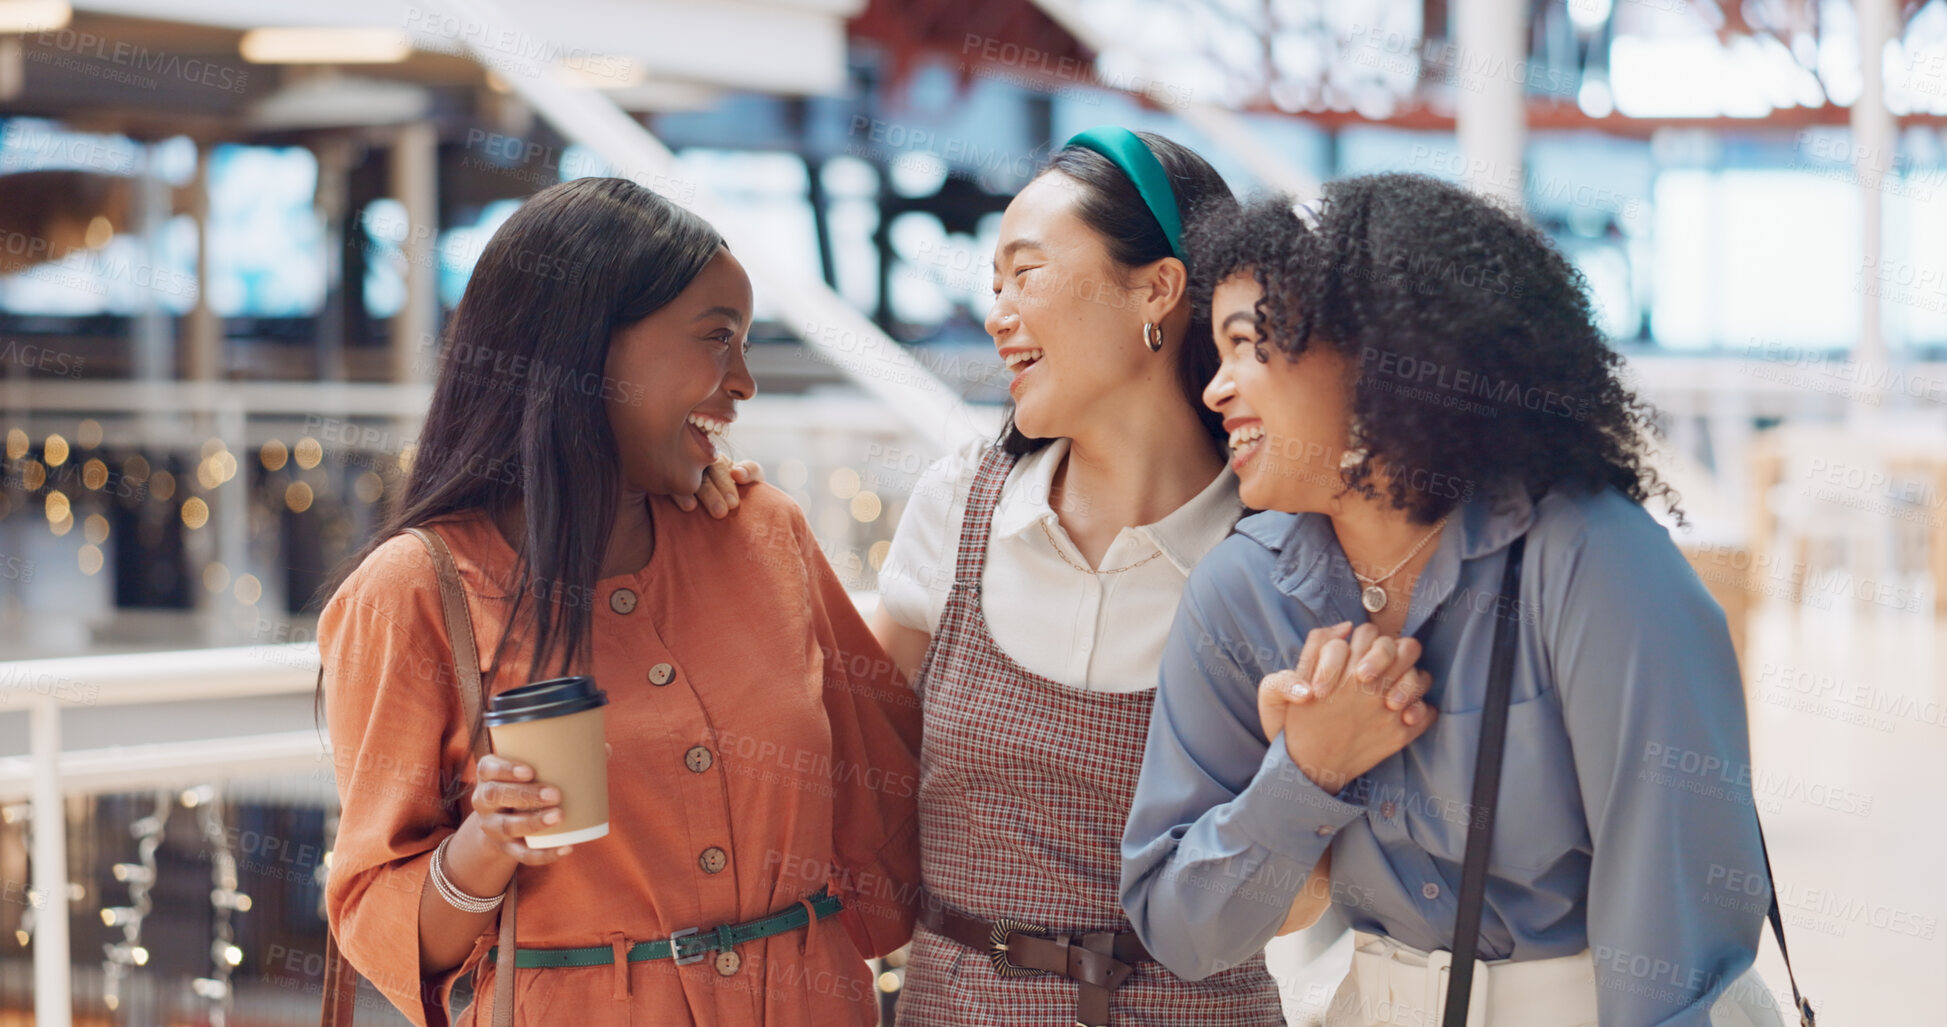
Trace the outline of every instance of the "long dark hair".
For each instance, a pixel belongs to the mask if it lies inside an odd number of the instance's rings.
[[[602,397],[609,342],[616,331],[651,314],[683,292],[725,243],[704,220],[631,181],[618,178],[584,178],[554,185],[532,196],[496,231],[479,258],[446,334],[435,388],[403,494],[371,539],[339,568],[317,599],[321,608],[366,557],[400,531],[457,513],[522,508],[524,522],[506,630],[482,670],[490,681],[529,601],[534,638],[528,679],[565,673],[589,655],[593,591],[615,516],[621,463]],[[316,699],[323,708],[322,670]]]
[[[1133,269],[1173,255],[1167,235],[1126,173],[1104,156],[1086,148],[1070,146],[1057,151],[1036,177],[1057,171],[1082,184],[1082,194],[1074,210],[1082,222],[1101,236],[1111,259],[1125,269]],[[1136,132],[1166,172],[1185,227],[1203,218],[1222,216],[1237,209],[1237,200],[1220,175],[1198,154],[1162,136],[1147,132]],[[1211,336],[1207,306],[1193,305],[1184,345],[1180,347],[1176,371],[1187,402],[1212,438],[1225,438],[1220,416],[1207,409],[1200,399],[1204,388],[1218,370],[1218,357],[1211,346],[1198,344]],[[999,442],[1008,453],[1022,455],[1038,450],[1054,440],[1028,437],[1015,426],[1011,406]],[[1186,289],[1183,302],[1191,303],[1191,292]]]

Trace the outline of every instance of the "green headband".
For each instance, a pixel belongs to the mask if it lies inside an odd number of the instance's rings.
[[[1167,174],[1154,154],[1134,132],[1122,127],[1104,126],[1083,131],[1070,138],[1064,147],[1081,147],[1097,153],[1114,163],[1131,181],[1165,234],[1172,252],[1178,259],[1187,261],[1181,241],[1182,225],[1177,203]]]

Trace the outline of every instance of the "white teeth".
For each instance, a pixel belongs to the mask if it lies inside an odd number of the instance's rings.
[[[693,413],[686,419],[688,423],[708,435],[715,437],[720,437],[726,432],[729,425],[728,422],[716,421]]]
[[[1022,366],[1028,363],[1039,359],[1044,355],[1044,351],[1037,349],[1016,352],[1006,357],[1006,365],[1010,371],[1017,370]]]
[[[1230,433],[1229,440],[1230,449],[1237,450],[1264,437],[1265,432],[1261,423],[1252,425],[1241,426]]]

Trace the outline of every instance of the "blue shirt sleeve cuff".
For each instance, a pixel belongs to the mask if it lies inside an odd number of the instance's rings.
[[[1309,863],[1317,857],[1341,829],[1364,814],[1364,807],[1338,798],[1319,787],[1291,760],[1281,733],[1272,740],[1255,776],[1230,805],[1231,821],[1252,840],[1274,852]]]

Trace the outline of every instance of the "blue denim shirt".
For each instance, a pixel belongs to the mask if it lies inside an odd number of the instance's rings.
[[[1293,765],[1280,735],[1266,744],[1255,707],[1261,677],[1294,665],[1310,628],[1367,620],[1355,580],[1325,516],[1267,513],[1247,518],[1194,569],[1165,650],[1142,774],[1123,842],[1122,902],[1148,949],[1177,974],[1196,979],[1251,957],[1275,934],[1310,867],[1333,846],[1332,897],[1354,927],[1427,950],[1451,948],[1486,675],[1497,612],[1518,628],[1518,650],[1480,942],[1480,959],[1538,960],[1592,950],[1604,1027],[1705,1024],[1717,992],[1752,964],[1770,893],[1753,804],[1743,687],[1723,614],[1660,524],[1618,491],[1472,500],[1459,507],[1415,587],[1404,631],[1413,634],[1445,598],[1420,664],[1435,675],[1427,701],[1441,713],[1428,732],[1335,795],[1326,794]],[[1519,605],[1497,604],[1507,544],[1527,533]]]

